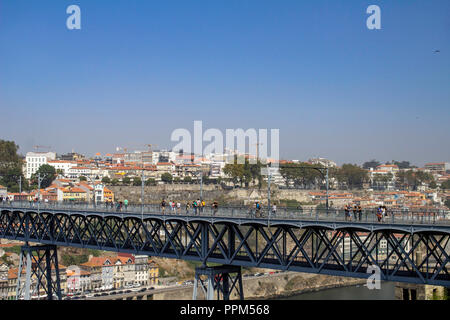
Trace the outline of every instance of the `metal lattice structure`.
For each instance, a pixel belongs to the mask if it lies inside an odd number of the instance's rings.
[[[205,265],[210,262],[228,265],[265,268],[361,278],[367,278],[368,266],[377,266],[381,271],[381,280],[450,286],[449,264],[450,246],[450,224],[395,224],[383,223],[311,220],[258,219],[225,217],[166,216],[159,214],[148,214],[144,215],[108,212],[73,212],[53,210],[38,212],[33,210],[3,209],[0,216],[0,236],[4,238],[48,244],[124,252],[179,259],[200,261]]]
[[[29,300],[34,296],[38,299],[43,296],[50,300],[56,299],[61,300],[61,293],[59,273],[59,268],[57,256],[57,250],[55,245],[49,245],[31,246],[27,245],[21,247],[18,277],[16,291],[16,300]]]
[[[197,300],[198,296],[198,285],[202,290],[204,297],[208,300],[214,300],[214,295],[216,295],[217,300],[230,300],[231,293],[235,291],[240,300],[244,300],[244,295],[243,290],[241,268],[236,266],[225,265],[221,266],[208,267],[204,266],[195,268],[195,273],[193,295],[193,300]]]

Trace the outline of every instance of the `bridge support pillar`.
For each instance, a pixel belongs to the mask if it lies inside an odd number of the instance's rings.
[[[440,286],[417,284],[405,283],[401,283],[397,282],[395,288],[395,296],[396,300],[443,300],[445,296],[445,288]]]
[[[20,259],[16,289],[16,299],[30,300],[35,295],[40,296],[42,292],[47,298],[47,300],[52,300],[56,298],[61,301],[61,292],[58,261],[57,254],[57,249],[56,245],[47,245],[29,246],[28,244],[21,247]]]
[[[195,268],[195,273],[193,293],[193,300],[197,300],[198,296],[198,289],[199,285],[203,292],[206,300],[214,300],[215,293],[217,300],[230,300],[231,293],[236,290],[240,300],[244,300],[242,280],[241,268],[237,266],[223,265],[221,266],[216,266],[212,267],[204,266]]]

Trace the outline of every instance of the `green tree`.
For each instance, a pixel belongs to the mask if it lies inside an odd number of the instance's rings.
[[[87,254],[78,255],[64,254],[62,257],[63,264],[67,266],[74,265],[79,265],[84,263],[88,261],[89,258]]]
[[[47,164],[42,164],[39,168],[36,172],[36,173],[32,175],[31,179],[35,185],[38,185],[38,178],[40,174],[40,176],[42,180],[41,183],[41,188],[46,188],[50,186],[56,177],[56,171],[54,167]]]
[[[396,161],[394,160],[390,163],[388,162],[387,164],[393,164],[398,166],[400,170],[401,169],[408,169],[414,167],[412,166],[411,165],[409,161]]]
[[[444,203],[446,207],[450,209],[450,198],[447,198]]]
[[[450,179],[448,179],[442,183],[441,184],[441,189],[445,190],[449,190],[450,188]]]
[[[374,159],[373,160],[365,162],[364,163],[362,167],[364,169],[376,168],[378,166],[382,164],[378,161]]]
[[[80,176],[79,179],[80,183],[82,181],[87,181],[87,178],[84,176]]]
[[[258,185],[261,186],[263,179],[261,175],[261,169],[262,165],[261,162],[253,163],[251,164],[248,159],[239,159],[242,163],[238,163],[238,159],[236,155],[234,161],[235,162],[226,164],[223,170],[224,174],[230,178],[234,185],[241,184],[239,185],[248,187],[250,183],[255,184],[256,180],[258,181]]]
[[[105,184],[110,184],[111,182],[110,178],[105,176],[105,177],[102,178],[102,182]]]
[[[131,181],[130,177],[123,177],[122,180],[122,184],[125,185],[130,185]]]
[[[174,180],[174,182],[179,183],[181,182],[181,178],[179,177],[175,177]]]
[[[133,180],[133,186],[140,186],[142,185],[142,181],[140,177],[134,177]]]
[[[317,169],[316,171],[317,166],[306,163],[292,163],[284,165],[280,168],[280,173],[286,181],[286,186],[293,185],[299,187],[305,188],[318,187],[322,184],[324,180],[321,173]]]
[[[156,180],[153,178],[148,178],[145,183],[146,186],[152,186],[156,185]]]
[[[192,183],[192,178],[189,176],[185,176],[187,177],[184,177],[183,181],[187,183]]]
[[[112,179],[111,183],[113,186],[117,186],[119,184],[119,180],[117,178],[113,178],[115,179]]]
[[[169,173],[166,172],[161,175],[161,180],[166,183],[172,183],[173,179],[173,176]]]
[[[0,138],[0,173],[2,173],[5,169],[9,168],[13,168],[20,164],[21,160],[17,152],[19,148],[20,147],[14,143],[16,142],[1,140]]]
[[[358,188],[362,188],[363,183],[368,180],[368,172],[364,169],[354,164],[343,164],[341,168],[333,172],[338,181],[342,186],[346,186],[350,189]]]
[[[18,192],[19,188],[19,180],[22,176],[22,184],[26,187],[22,189],[27,189],[28,185],[25,179],[22,172],[22,161],[20,157],[17,152],[20,147],[12,141],[0,140],[0,184],[8,188],[8,191],[13,192]]]
[[[429,173],[421,171],[405,170],[403,170],[397,173],[397,182],[400,187],[404,189],[411,189],[416,190],[418,186],[419,186],[425,183],[425,184],[429,184],[433,182],[434,180],[433,176]]]

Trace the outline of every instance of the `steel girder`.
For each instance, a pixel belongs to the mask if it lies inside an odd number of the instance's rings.
[[[56,298],[61,301],[61,292],[58,260],[57,255],[57,247],[54,245],[43,245],[33,246],[25,245],[21,247],[20,262],[17,277],[18,278],[16,288],[16,300],[22,299],[29,300],[35,295],[38,299],[42,296],[41,293],[49,300]]]
[[[240,300],[244,300],[244,294],[242,280],[241,267],[226,265],[209,267],[206,266],[196,267],[195,272],[193,295],[193,300],[197,300],[198,294],[198,285],[201,288],[206,300],[213,300],[215,291],[217,300],[230,300],[231,293],[235,291]]]
[[[368,268],[373,265],[379,267],[382,280],[450,286],[449,263],[450,248],[449,243],[450,233],[433,229],[410,232],[389,227],[366,230],[353,225],[343,225],[334,228],[330,225],[319,224],[300,227],[291,224],[263,225],[255,221],[242,224],[224,221],[185,220],[180,217],[149,217],[145,218],[91,215],[26,211],[15,211],[3,210],[0,216],[0,236],[4,238],[49,244],[123,252],[180,259],[201,261],[205,265],[209,262],[238,266],[257,267],[341,276],[368,278]]]

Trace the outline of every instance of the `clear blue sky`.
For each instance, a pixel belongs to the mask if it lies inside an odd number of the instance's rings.
[[[450,161],[450,0],[394,0],[386,1],[312,0],[308,1],[292,0],[197,0],[49,1],[1,0],[0,5],[0,138],[17,141],[23,153],[32,150],[32,145],[50,146],[59,153],[73,150],[89,154],[111,152],[117,146],[134,147],[148,142],[171,148],[170,135],[175,128],[193,129],[193,120],[203,120],[204,128],[279,128],[281,157],[304,160],[314,156],[328,157],[340,163],[347,162],[358,163],[375,158],[379,160],[408,160],[420,165],[429,161]],[[372,4],[380,5],[382,12],[382,30],[371,31],[366,28],[366,8]],[[75,3],[81,7],[82,30],[66,29],[66,7]]]

